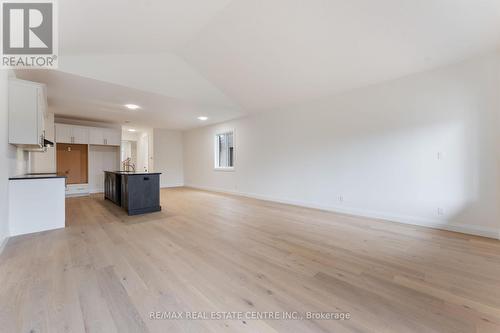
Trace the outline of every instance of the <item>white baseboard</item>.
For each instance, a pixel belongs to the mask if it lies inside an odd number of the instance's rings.
[[[184,184],[182,183],[169,183],[165,184],[160,184],[160,188],[171,188],[180,187],[184,187]]]
[[[1,255],[3,251],[10,237],[9,238],[8,236],[4,238],[0,243],[0,253]]]
[[[450,231],[473,235],[486,237],[500,240],[500,229],[463,224],[451,224],[443,223],[443,221],[427,219],[419,217],[399,215],[390,213],[373,211],[332,205],[330,206],[317,204],[309,202],[284,199],[258,194],[227,190],[213,187],[201,186],[190,184],[184,185],[191,188],[222,193],[235,195],[262,200],[310,208],[334,212],[349,215],[375,219],[385,220],[404,224],[421,226],[430,228]]]
[[[87,196],[89,193],[89,188],[88,184],[71,184],[66,186],[66,190],[65,192],[66,197],[70,197]]]

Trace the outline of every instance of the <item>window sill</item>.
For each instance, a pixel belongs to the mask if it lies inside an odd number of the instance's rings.
[[[236,171],[234,167],[215,167],[214,170],[215,171],[232,172]]]

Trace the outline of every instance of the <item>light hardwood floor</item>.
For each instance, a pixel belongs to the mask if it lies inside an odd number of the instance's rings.
[[[161,190],[164,212],[129,218],[121,209],[102,199],[101,195],[68,199],[67,204],[67,229],[11,238],[0,257],[0,332],[318,332],[500,332],[500,242],[485,238],[361,218],[190,189]],[[316,320],[149,320],[151,311],[250,311],[349,312],[352,319],[344,321]]]

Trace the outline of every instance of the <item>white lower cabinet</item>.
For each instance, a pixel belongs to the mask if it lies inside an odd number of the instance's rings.
[[[9,221],[10,235],[14,236],[55,229],[61,228],[65,227],[65,178],[53,178],[51,179],[15,179],[9,181]]]

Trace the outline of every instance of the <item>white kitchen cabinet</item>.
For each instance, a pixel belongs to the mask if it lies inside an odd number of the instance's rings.
[[[106,145],[115,146],[120,146],[121,144],[121,132],[120,130],[112,129],[107,129],[105,132]]]
[[[89,131],[90,134],[89,143],[93,145],[104,145],[104,133],[102,128],[90,128]]]
[[[56,124],[56,143],[83,144],[115,146],[121,146],[121,130],[119,129],[101,128],[80,126],[61,124]]]
[[[10,79],[9,82],[9,143],[20,147],[31,149],[44,147],[45,131],[45,126],[44,122],[47,106],[46,89],[45,85],[33,82],[15,79]]]
[[[89,127],[71,125],[61,124],[55,124],[56,138],[56,143],[79,144],[89,144]]]
[[[96,145],[119,146],[121,145],[121,132],[119,129],[99,128],[90,128],[90,144]]]
[[[8,206],[10,235],[14,236],[55,229],[61,228],[65,228],[65,178],[51,177],[44,178],[41,175],[42,179],[30,178],[32,179],[12,178],[9,182],[9,198]]]
[[[88,144],[89,142],[89,129],[88,127],[78,126],[72,126],[72,132],[73,144]]]
[[[71,130],[71,126],[69,125],[59,124],[55,124],[55,137],[56,143],[71,143],[71,137],[72,139]]]

